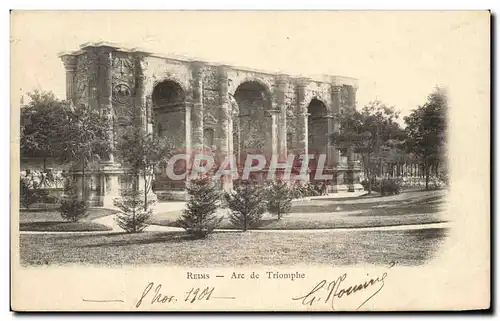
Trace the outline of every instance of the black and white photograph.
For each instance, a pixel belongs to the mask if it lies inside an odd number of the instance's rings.
[[[470,307],[489,307],[489,160],[489,53],[490,13],[486,11],[205,11],[12,11],[11,16],[11,196],[13,291],[20,290],[14,306],[30,310],[58,309],[65,310],[242,310],[335,311],[462,308],[452,300],[427,307],[423,283],[433,283],[432,267],[446,276],[457,263],[450,258],[461,255],[470,258],[480,281],[472,287],[454,287],[440,276],[434,287],[447,283],[442,289],[465,303],[471,289],[480,289]],[[391,303],[404,276],[413,277],[414,271],[428,276],[414,279],[422,288],[413,306],[411,293],[402,294],[406,303]],[[286,282],[278,302],[245,303],[245,284],[252,284],[252,296],[267,295]],[[36,301],[30,291],[44,282],[53,301]],[[187,287],[176,286],[147,274],[150,268],[168,275]],[[60,297],[65,280],[82,287],[82,291],[67,289],[76,300]],[[471,83],[469,100],[463,100],[464,72]],[[101,278],[92,278],[92,271],[121,271]],[[108,287],[100,294],[99,283],[109,282],[125,288]],[[486,247],[474,250],[469,236]],[[127,270],[136,274],[128,287]],[[335,268],[335,272],[319,274],[321,268]],[[14,277],[29,272],[27,278]]]

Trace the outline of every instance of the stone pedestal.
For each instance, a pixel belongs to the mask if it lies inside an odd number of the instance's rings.
[[[123,171],[118,165],[110,163],[112,164],[104,164],[101,168],[101,181],[103,184],[102,189],[103,193],[101,197],[101,202],[103,207],[108,208],[114,208],[114,200],[120,197],[120,183],[119,176],[123,175]]]
[[[75,169],[72,173],[74,180],[75,188],[79,199],[82,199],[83,186],[82,181],[84,179],[85,189],[85,199],[89,202],[91,206],[100,206],[108,208],[114,208],[114,199],[120,197],[120,184],[119,177],[123,175],[123,171],[119,165],[111,163],[104,163],[106,164],[101,164],[97,167],[92,167],[85,170],[84,177],[81,169]]]

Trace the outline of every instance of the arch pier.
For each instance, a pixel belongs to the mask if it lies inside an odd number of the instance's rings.
[[[314,168],[321,155],[326,155],[324,173],[333,176],[327,182],[329,192],[347,192],[361,189],[359,178],[361,167],[353,153],[339,150],[328,138],[333,133],[340,130],[335,115],[348,109],[356,108],[357,80],[348,77],[325,75],[307,78],[177,57],[167,57],[133,49],[128,49],[105,43],[88,43],[82,45],[79,50],[60,55],[66,70],[66,99],[76,106],[88,105],[109,114],[113,143],[129,125],[126,120],[131,111],[140,111],[140,125],[155,135],[168,137],[173,145],[174,153],[183,153],[192,156],[198,153],[210,153],[217,161],[233,154],[238,166],[244,164],[247,154],[262,154],[268,161],[274,156],[282,166],[292,155],[315,158],[309,162],[311,167],[309,179],[315,181]],[[94,205],[112,206],[112,200],[119,195],[119,190],[128,187],[127,170],[113,154],[91,168],[85,178],[92,187]],[[166,169],[160,169],[155,175],[154,191],[160,198],[185,198],[185,185],[189,178],[178,181],[169,180],[165,173]],[[233,182],[232,177],[223,177],[220,188],[231,189]],[[192,162],[176,163],[176,169],[189,171]]]

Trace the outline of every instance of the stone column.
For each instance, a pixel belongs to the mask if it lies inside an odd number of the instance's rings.
[[[115,140],[114,123],[113,118],[114,114],[112,101],[113,99],[113,76],[112,72],[113,64],[113,52],[110,50],[109,52],[105,52],[102,56],[106,61],[105,65],[107,69],[106,71],[106,75],[104,84],[104,88],[100,88],[104,94],[100,95],[103,99],[99,102],[101,105],[101,110],[105,110],[108,117],[108,123],[109,127],[110,139],[113,149],[116,143]],[[109,163],[114,163],[114,157],[113,153],[110,153],[109,158]]]
[[[78,56],[70,54],[66,54],[61,56],[60,57],[64,65],[66,72],[66,99],[69,103],[71,107],[75,107],[75,89],[77,62]],[[80,163],[73,166],[72,171],[72,177],[76,192],[79,198],[83,200],[88,200],[88,195],[90,195],[88,180],[84,179],[89,176],[87,168],[85,172],[85,178],[82,170],[81,161]],[[89,77],[86,74],[85,77]]]
[[[339,182],[343,181],[342,176],[338,171],[337,166],[339,162],[340,156],[340,152],[332,142],[331,137],[332,134],[338,131],[337,121],[333,115],[326,115],[328,131],[327,129],[327,147],[326,145],[327,157],[326,167],[325,173],[332,174],[333,176],[333,181],[329,184],[328,191],[334,193],[338,192],[338,186]]]
[[[152,95],[149,95],[145,96],[145,111],[146,115],[147,131],[149,133],[154,133],[153,122],[153,106]]]
[[[220,100],[219,121],[218,135],[219,139],[219,155],[218,164],[222,163],[226,157],[230,156],[232,148],[229,143],[229,120],[231,116],[231,105],[229,99],[229,84],[228,71],[230,70],[228,66],[219,66],[219,88]],[[226,190],[232,189],[232,177],[224,175],[221,177],[222,181],[222,188]]]
[[[279,142],[278,137],[278,127],[277,120],[280,114],[280,110],[271,110],[269,112],[271,119],[271,155],[272,157],[279,156],[279,152],[278,145]]]
[[[333,115],[326,115],[325,117],[327,120],[328,125],[327,138],[327,147],[326,145],[327,153],[327,163],[328,169],[333,169],[336,165],[338,161],[335,156],[336,152],[335,146],[333,145],[330,137],[335,131],[335,119]]]
[[[154,130],[152,124],[152,95],[146,95],[144,69],[143,60],[146,55],[144,52],[136,52],[134,59],[134,72],[136,93],[135,102],[135,113],[137,113],[139,122],[136,126],[141,126],[146,133],[154,134]],[[142,174],[139,178],[139,189],[144,189],[145,185],[145,178],[147,183],[146,185],[148,189],[147,194],[148,201],[151,200],[156,201],[158,198],[152,188],[154,177],[152,169],[145,177]]]
[[[349,92],[348,98],[348,102],[349,108],[355,109],[356,107],[356,95],[358,88],[357,86],[349,86],[348,94]]]
[[[75,76],[77,60],[77,56],[68,54],[61,56],[61,61],[62,59],[66,72],[66,99],[69,103],[73,105],[74,103],[74,88]]]
[[[287,155],[287,117],[286,94],[288,90],[289,76],[281,74],[277,76],[276,84],[277,84],[276,94],[277,102],[277,107],[279,114],[278,133],[279,131],[279,140],[278,161],[286,161]]]
[[[302,157],[303,162],[307,160],[309,150],[308,141],[308,118],[310,115],[308,112],[308,108],[306,100],[307,98],[307,87],[311,79],[304,78],[300,78],[296,84],[297,94],[297,101],[299,114],[297,118],[297,124],[296,128],[297,132],[297,151],[294,152],[298,153],[296,157]]]
[[[307,95],[307,87],[311,79],[305,78],[299,78],[296,85],[297,93],[297,101],[298,107],[299,117],[297,117],[297,141],[298,153],[308,155],[308,120],[309,112],[308,114]]]
[[[189,170],[191,169],[192,143],[192,131],[191,122],[192,106],[193,108],[192,103],[187,102],[185,105],[185,151],[188,162],[187,166]],[[188,174],[187,177],[189,176]]]
[[[355,166],[354,152],[352,148],[348,148],[348,169],[347,173],[348,187],[348,192],[354,192],[355,190],[356,179],[355,174],[354,168]]]
[[[192,126],[192,139],[193,149],[199,152],[202,149],[204,141],[203,134],[203,74],[204,62],[194,61],[191,64],[193,81],[192,82],[192,96],[193,108],[191,116]]]
[[[332,109],[333,114],[340,114],[342,105],[341,100],[342,102],[341,95],[342,86],[332,86],[332,103],[333,111]],[[339,148],[338,150],[338,146],[333,146],[333,153],[332,151],[333,157],[333,163],[336,167],[339,163],[341,158],[341,154]],[[340,124],[338,119],[334,119],[333,122],[333,132],[337,134],[340,130]]]
[[[142,127],[147,133],[153,133],[152,123],[151,125],[150,109],[151,105],[149,105],[150,101],[147,100],[152,96],[146,97],[145,83],[145,79],[143,74],[142,65],[143,53],[137,52],[134,58],[134,67],[135,89],[136,89],[135,94],[134,116],[139,120],[137,125]]]

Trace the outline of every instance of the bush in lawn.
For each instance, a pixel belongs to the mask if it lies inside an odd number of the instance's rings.
[[[292,190],[285,181],[277,180],[270,183],[267,194],[268,198],[267,204],[267,208],[270,213],[277,215],[278,220],[280,220],[282,216],[288,213],[291,209],[292,197],[293,197]]]
[[[79,199],[73,196],[74,197],[66,198],[61,200],[61,204],[59,210],[61,217],[65,220],[73,222],[76,222],[88,215],[88,210],[89,206],[88,202]]]
[[[155,202],[151,200],[147,203],[148,206],[144,206],[143,194],[138,189],[131,189],[123,192],[121,198],[115,199],[114,204],[120,211],[115,218],[115,220],[119,227],[126,231],[128,233],[136,233],[141,232],[149,225],[152,214],[152,209],[151,205]]]
[[[381,191],[381,180],[379,180],[373,177],[372,179],[371,177],[371,187],[370,191],[374,191],[379,192]],[[363,185],[364,190],[368,190],[369,184],[367,183],[369,183],[367,179],[366,179],[362,181],[361,182],[362,187]]]
[[[250,181],[241,181],[234,189],[234,190],[225,194],[226,201],[230,210],[230,214],[229,219],[235,226],[240,227],[243,231],[247,231],[250,228],[256,226],[260,223],[262,216],[266,209],[266,203],[264,200],[263,188]]]
[[[398,180],[394,179],[384,179],[380,181],[380,192],[382,196],[399,194],[401,189],[401,184]]]
[[[48,192],[44,189],[40,189],[35,183],[31,189],[30,184],[23,179],[20,179],[20,202],[21,206],[27,209],[32,205],[36,203],[43,203],[49,201],[49,196]]]
[[[327,183],[324,181],[313,181],[315,182],[311,183],[311,189],[312,189],[314,194],[316,194],[312,196],[322,195],[326,195],[327,193]]]
[[[312,196],[319,196],[320,194],[320,189],[316,186],[319,186],[318,183],[314,182],[308,182],[308,183],[304,185],[304,194],[309,197]]]
[[[88,215],[88,211],[89,205],[88,201],[83,200],[79,197],[75,182],[74,180],[69,180],[66,187],[65,193],[60,200],[60,204],[59,211],[62,218],[67,221],[76,222]]]
[[[213,232],[213,230],[219,226],[223,218],[215,215],[220,199],[220,193],[210,176],[205,177],[189,181],[189,185],[187,189],[190,197],[185,210],[183,210],[182,215],[177,221],[178,225],[186,230],[187,233],[194,238],[204,238]]]
[[[22,178],[20,181],[20,202],[21,206],[26,208],[29,209],[29,207],[33,204],[37,202],[38,198],[35,190],[34,189],[30,189],[28,183],[26,183]]]
[[[291,191],[293,199],[300,199],[304,197],[305,197],[304,187],[303,186],[304,184],[298,181],[294,183],[295,184],[291,187]]]

